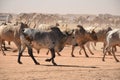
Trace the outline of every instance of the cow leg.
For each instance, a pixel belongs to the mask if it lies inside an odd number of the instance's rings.
[[[81,55],[82,48],[80,46],[79,55]]]
[[[107,51],[105,51],[103,56],[102,61],[105,61],[105,56]]]
[[[55,50],[53,49],[49,50],[51,51],[52,59],[51,57],[53,65],[57,66],[55,65],[57,65],[54,60],[55,56]]]
[[[8,42],[9,46],[11,44],[9,40]]]
[[[33,60],[36,65],[40,65],[39,64],[35,59],[33,55],[33,51],[31,47],[27,46],[28,50],[28,52],[30,56]]]
[[[110,50],[109,52],[108,50],[108,55],[112,55]]]
[[[60,56],[62,55],[58,52],[57,51],[58,56]]]
[[[86,51],[84,46],[82,46],[82,48],[84,51],[86,57],[89,57]]]
[[[4,50],[7,51],[7,49],[5,45],[3,45]]]
[[[75,46],[72,46],[72,50],[71,55],[73,57],[75,57],[73,53],[75,48]]]
[[[55,56],[55,50],[54,49],[50,49],[51,53],[51,57],[52,56],[50,59],[46,59],[47,62],[50,62],[52,60],[53,65],[57,66],[55,65],[57,65],[54,60]]]
[[[117,61],[115,62],[119,62],[120,61],[116,58],[115,54],[115,51],[112,47],[112,53],[114,57],[114,59]]]
[[[92,42],[91,45],[94,50],[96,50],[95,45],[96,47],[96,42]]]
[[[4,50],[8,50],[7,49],[5,45],[5,41],[2,42]]]
[[[90,47],[90,43],[92,42],[87,42],[86,45],[87,48],[92,55],[93,55],[95,54],[91,51]],[[91,43],[91,45],[92,45],[92,44]]]
[[[111,48],[114,50],[115,53],[117,50],[117,46],[115,46]]]
[[[18,51],[18,63],[21,64],[23,63],[20,61],[22,54],[26,47],[25,45],[21,45],[21,43],[15,39],[13,42],[14,42],[17,47]]]
[[[40,52],[40,50],[37,50],[38,55]]]
[[[46,54],[47,56],[49,53],[49,49]]]
[[[87,46],[88,49],[91,54],[93,55],[95,54],[91,51],[90,46]]]
[[[26,47],[24,46],[20,46],[22,47],[18,48],[19,50],[18,59],[18,63],[21,64],[23,63],[20,61],[22,54]]]
[[[57,51],[58,56],[60,56],[62,55],[58,52]],[[49,49],[46,54],[47,56],[49,53]]]
[[[117,49],[117,46],[113,47],[116,53]]]
[[[105,57],[108,50],[108,47],[105,47],[103,50],[103,56],[102,61],[105,61]]]
[[[2,52],[3,55],[5,56],[6,55],[2,48],[2,41],[0,41],[0,48]]]

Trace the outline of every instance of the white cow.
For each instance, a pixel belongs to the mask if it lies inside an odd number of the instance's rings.
[[[104,62],[105,60],[105,56],[108,51],[112,51],[112,53],[114,57],[114,60],[115,58],[116,62],[120,62],[119,61],[116,57],[115,55],[115,51],[113,47],[118,46],[120,46],[120,29],[115,29],[113,30],[108,32],[107,35],[105,43],[105,47],[103,53],[104,51],[104,55],[102,59]]]

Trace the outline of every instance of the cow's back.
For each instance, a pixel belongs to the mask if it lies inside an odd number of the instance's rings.
[[[120,46],[120,29],[115,29],[111,31],[107,34],[107,43],[108,41],[110,45],[114,45],[117,44],[115,45],[119,44]]]

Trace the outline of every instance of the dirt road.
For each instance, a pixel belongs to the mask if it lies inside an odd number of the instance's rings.
[[[103,62],[102,59],[102,53],[101,44],[98,44],[96,48],[98,50],[93,50],[94,54],[94,55],[89,54],[89,53],[87,50],[89,57],[90,58],[86,58],[83,52],[82,55],[79,55],[78,53],[79,51],[79,47],[76,48],[74,53],[76,57],[74,57],[74,58],[70,56],[71,48],[71,46],[69,46],[65,47],[63,51],[61,53],[62,56],[56,56],[55,60],[58,65],[59,66],[53,66],[51,62],[45,62],[45,59],[50,57],[51,56],[50,54],[48,55],[44,54],[48,51],[46,49],[42,49],[38,55],[34,49],[34,55],[37,61],[40,62],[40,65],[35,65],[32,60],[27,53],[27,50],[25,50],[24,54],[21,59],[21,62],[22,60],[23,64],[18,64],[17,61],[17,57],[18,53],[16,52],[12,52],[11,50],[7,51],[6,52],[7,56],[2,56],[4,55],[0,54],[0,80],[120,80],[120,62],[116,63],[113,57],[114,56],[109,56],[107,55],[105,60],[107,61]],[[116,54],[118,59],[120,60],[120,48],[118,48],[118,52]]]

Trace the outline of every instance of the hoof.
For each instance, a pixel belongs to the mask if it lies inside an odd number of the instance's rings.
[[[24,64],[22,62],[18,62],[20,64]]]
[[[57,66],[57,64],[55,63],[52,64],[55,66]]]
[[[56,66],[58,65],[54,62],[51,63],[55,66]]]
[[[94,53],[90,53],[93,55],[94,55]]]
[[[11,52],[17,52],[19,50],[15,49]]]
[[[37,62],[37,63],[34,64],[39,65],[41,64]]]
[[[88,57],[90,56],[86,55],[87,58],[90,58]]]
[[[73,54],[72,57],[75,57]]]
[[[106,60],[102,59],[103,62],[106,62],[104,61]]]
[[[6,56],[6,54],[3,54],[3,56]]]
[[[81,52],[79,52],[79,55],[81,55]]]
[[[51,61],[51,59],[47,59],[44,61],[49,62]]]
[[[116,60],[116,62],[120,62],[119,60]]]
[[[61,56],[59,53],[58,56]]]

